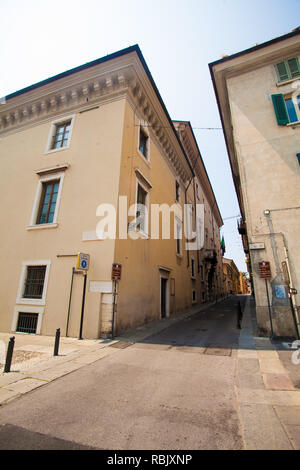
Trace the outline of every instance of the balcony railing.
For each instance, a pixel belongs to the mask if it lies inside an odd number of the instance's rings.
[[[207,249],[206,248],[205,253],[206,251],[204,260],[208,263],[211,263],[213,265],[217,264],[217,254],[215,250],[211,249]]]

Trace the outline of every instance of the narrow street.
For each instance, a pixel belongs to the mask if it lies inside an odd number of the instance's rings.
[[[242,444],[234,388],[236,349],[240,330],[236,329],[236,308],[239,300],[244,303],[244,297],[233,297],[173,325],[140,343],[126,344],[115,353],[7,404],[0,409],[0,424],[9,426],[2,426],[1,442],[3,447],[8,439],[12,447],[38,448],[45,445],[51,448],[61,442],[62,448],[81,448],[85,446],[102,449],[242,449]],[[19,442],[13,443],[13,436],[18,436]]]

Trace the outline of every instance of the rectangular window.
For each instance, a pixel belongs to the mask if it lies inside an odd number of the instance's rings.
[[[23,304],[22,311],[30,313],[42,313],[41,309],[37,311],[37,307],[32,307],[33,306],[40,306],[45,305],[46,302],[47,288],[49,277],[51,261],[42,259],[40,260],[35,260],[23,261],[22,265],[17,294],[16,305]],[[15,319],[14,328],[16,328],[18,311],[15,311]],[[31,305],[30,308],[25,306]]]
[[[182,222],[178,219],[176,218],[176,253],[179,255],[181,255],[181,247],[182,229]]]
[[[36,224],[42,224],[53,223],[56,205],[59,187],[59,180],[53,180],[55,181],[42,182],[42,193],[40,202],[40,206],[37,219]]]
[[[73,114],[72,116],[67,116],[63,118],[57,119],[51,122],[49,133],[47,141],[45,153],[48,154],[66,149],[70,146],[71,136],[75,118]]]
[[[180,186],[177,180],[175,183],[175,199],[178,203],[179,202],[180,192]]]
[[[300,68],[299,64],[298,57],[294,57],[281,62],[276,64],[275,67],[277,74],[279,82],[280,81],[290,80],[297,77],[300,77]]]
[[[297,106],[296,108],[295,105],[292,99],[293,98],[286,98],[285,101],[286,106],[289,118],[289,121],[290,123],[299,121],[299,118],[297,114],[297,107],[300,112],[300,96],[298,96],[297,99]]]
[[[287,125],[287,124],[300,121],[300,95],[293,99],[290,95],[286,96],[282,94],[276,94],[272,96],[272,100],[277,121],[278,125]]]
[[[194,279],[195,276],[195,261],[192,257],[191,259],[191,274]]]
[[[139,139],[139,150],[147,160],[149,157],[149,137],[144,130],[140,126]]]
[[[139,184],[138,183],[137,190],[137,212],[136,210],[137,227],[135,227],[139,230],[146,232],[147,223],[146,219],[147,215],[147,191]]]
[[[33,313],[19,312],[18,321],[16,329],[16,332],[27,333],[32,334],[36,334],[37,328],[38,319],[38,315],[37,313]]]
[[[52,169],[38,172],[37,173],[39,177],[32,209],[28,230],[44,229],[57,227],[57,222],[60,203],[66,165],[59,168],[64,171],[53,172]]]
[[[196,292],[194,289],[192,292],[192,302],[196,302]]]
[[[23,298],[28,299],[26,298],[33,299],[42,299],[43,295],[44,284],[46,271],[46,266],[27,266],[27,273],[24,287]]]
[[[57,149],[62,148],[67,146],[68,142],[71,125],[71,121],[67,121],[67,122],[55,125],[55,132],[53,136],[53,140],[52,144],[51,149]]]
[[[200,200],[199,186],[197,182],[196,183],[196,195],[198,200]]]

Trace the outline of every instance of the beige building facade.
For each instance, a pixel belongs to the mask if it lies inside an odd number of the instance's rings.
[[[239,231],[243,238],[243,243],[254,288],[259,334],[269,335],[273,326],[274,334],[278,336],[297,336],[299,331],[300,277],[300,258],[299,241],[300,219],[300,192],[299,188],[300,162],[300,32],[299,28],[286,35],[210,64],[210,68],[225,136],[234,182],[242,216],[239,222]]]
[[[53,335],[58,327],[63,335],[87,338],[107,337],[152,320],[167,317],[197,304],[214,299],[222,293],[219,239],[219,227],[223,224],[202,159],[196,172],[191,161],[200,154],[188,123],[181,125],[171,120],[138,46],[134,46],[68,71],[8,96],[0,103],[0,160],[2,179],[0,192],[6,226],[1,232],[1,259],[6,265],[0,289],[0,331]],[[162,220],[163,204],[168,209],[170,232],[168,237],[168,224],[161,224],[157,230],[157,219]],[[89,265],[77,264],[77,253],[89,254]],[[120,279],[115,282],[112,278],[113,263],[122,269]],[[195,243],[195,233],[200,234],[200,243]],[[187,224],[193,233],[187,233]],[[188,211],[183,210],[188,203]]]
[[[224,258],[222,259],[223,263],[223,267],[224,287],[224,294],[227,295],[234,294],[232,295],[237,295],[241,293],[240,286],[240,274],[237,267],[232,259]]]

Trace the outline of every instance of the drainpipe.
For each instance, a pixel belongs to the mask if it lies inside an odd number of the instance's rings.
[[[295,324],[296,332],[298,341],[300,339],[299,326],[299,321],[297,307],[294,296],[291,294],[289,294],[292,312]],[[288,251],[286,246],[285,243],[284,235],[282,234],[284,244],[285,260],[287,268],[289,280],[289,285],[290,289],[294,289],[293,281],[291,276],[290,263],[289,265]]]

